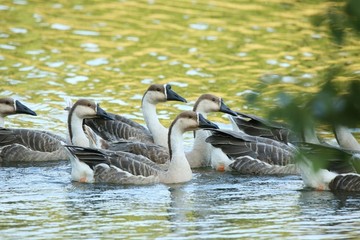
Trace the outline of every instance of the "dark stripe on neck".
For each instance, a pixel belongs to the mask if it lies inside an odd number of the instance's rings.
[[[171,141],[171,136],[173,128],[179,117],[179,115],[171,124],[169,128],[168,137],[168,145],[170,160],[170,162],[172,158],[172,154]]]
[[[72,140],[73,134],[71,126],[72,126],[71,123],[73,115],[75,109],[78,104],[78,100],[71,108],[69,111],[68,118],[68,127],[69,135],[70,143],[73,144]]]

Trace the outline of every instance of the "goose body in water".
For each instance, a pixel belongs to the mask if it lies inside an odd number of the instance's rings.
[[[167,84],[162,85],[160,84],[152,84],[143,95],[141,106],[144,118],[148,129],[137,123],[119,115],[111,115],[116,120],[110,121],[105,121],[98,119],[86,120],[85,124],[89,126],[94,132],[106,141],[113,142],[126,140],[143,142],[144,143],[154,143],[163,146],[167,148],[167,143],[168,129],[161,124],[157,116],[156,109],[156,104],[167,101],[177,101],[186,102],[186,100],[171,89],[171,85]]]
[[[302,157],[297,161],[304,184],[308,187],[319,190],[342,191],[347,191],[360,192],[360,145],[347,127],[342,126],[338,126],[334,128],[336,139],[340,147],[332,147],[324,145],[314,144],[306,144],[303,146]]]
[[[4,162],[22,162],[67,160],[68,156],[63,146],[67,140],[57,135],[45,131],[29,129],[18,129],[2,128],[0,131],[0,144],[1,148],[0,159]],[[85,117],[108,117],[105,111],[92,101],[84,99],[81,99],[74,105],[69,114],[68,123],[70,139],[73,144],[80,144],[83,146],[90,146],[89,140],[88,138],[84,139],[84,133],[82,130],[82,122]]]
[[[164,183],[168,184],[186,182],[192,180],[192,172],[189,164],[186,158],[183,145],[183,133],[186,131],[193,131],[199,128],[217,128],[216,125],[206,120],[201,114],[190,111],[185,111],[178,115],[169,128],[169,134],[168,141],[170,156],[170,161],[167,170],[163,170],[159,165],[144,157],[126,152],[117,152],[83,148],[72,146],[67,146],[71,161],[72,169],[72,178],[74,181],[87,182],[96,182],[122,184],[143,184]]]
[[[226,155],[230,157],[228,168],[232,171],[236,171],[244,174],[269,175],[275,174],[276,175],[287,175],[300,174],[295,164],[294,158],[297,151],[296,147],[268,138],[248,135],[248,134],[231,130],[216,129],[212,129],[212,135],[206,139],[206,141],[216,147],[221,149]]]

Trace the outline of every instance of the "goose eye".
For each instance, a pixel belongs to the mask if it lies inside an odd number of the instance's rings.
[[[91,107],[91,104],[89,103],[86,105],[89,107]]]
[[[155,90],[160,92],[161,90],[162,89],[158,88]]]
[[[5,104],[9,105],[12,104],[8,101],[6,101]]]
[[[212,101],[215,102],[217,100],[214,98],[212,98]]]

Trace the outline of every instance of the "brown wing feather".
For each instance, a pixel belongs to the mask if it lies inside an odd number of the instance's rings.
[[[152,136],[148,130],[141,129],[130,125],[124,122],[116,120],[115,121],[111,120],[95,119],[86,119],[85,124],[89,126],[94,132],[102,138],[110,142],[115,141],[120,141],[125,139],[128,140],[134,140],[149,143],[153,143],[153,139]]]
[[[297,152],[295,148],[280,142],[271,139],[259,137],[252,136],[242,133],[233,131],[225,130],[214,129],[212,136],[208,137],[205,141],[211,143],[215,147],[221,148],[224,152],[226,154],[233,158],[247,155],[254,158],[261,160],[273,165],[278,165],[283,166],[293,162],[294,153]]]
[[[335,191],[348,191],[359,192],[360,190],[360,175],[358,174],[341,174],[337,176],[329,183],[329,186],[330,190]]]
[[[117,151],[121,151],[133,153],[133,154],[145,156],[154,162],[159,164],[163,164],[170,160],[168,149],[162,146],[154,144],[149,144],[138,142],[122,141],[120,142],[116,142],[111,144],[108,149],[110,150]]]

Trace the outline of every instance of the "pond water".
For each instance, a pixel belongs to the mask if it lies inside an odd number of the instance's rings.
[[[266,116],[267,112],[278,104],[277,94],[283,92],[303,94],[316,92],[323,80],[324,69],[333,64],[344,65],[345,71],[360,75],[359,40],[350,34],[341,48],[333,44],[326,25],[317,27],[311,25],[311,16],[324,13],[329,5],[327,1],[257,0],[168,1],[160,0],[136,1],[80,1],[13,0],[0,2],[0,96],[14,96],[37,112],[38,116],[12,116],[7,119],[6,126],[42,129],[66,135],[65,98],[77,99],[81,97],[96,99],[106,111],[122,114],[144,124],[140,107],[141,96],[151,83],[171,83],[174,90],[187,99],[189,103],[167,103],[159,106],[158,113],[165,126],[181,111],[190,109],[198,96],[203,93],[213,93],[223,97],[227,105],[234,110]],[[195,170],[193,181],[180,185],[123,186],[72,183],[69,162],[9,166],[0,168],[0,239],[55,239],[146,238],[170,239],[229,238],[345,239],[356,238],[360,235],[360,199],[358,194],[338,194],[305,190],[300,177],[257,177],[215,172],[210,169]],[[222,114],[213,114],[208,118],[228,128],[228,119]],[[251,107],[245,99],[253,94],[264,100]],[[191,133],[185,138],[187,147],[191,146]],[[345,84],[349,78],[345,76],[335,79]]]

